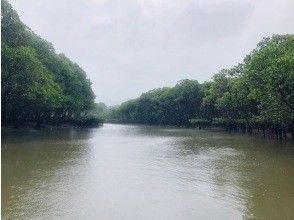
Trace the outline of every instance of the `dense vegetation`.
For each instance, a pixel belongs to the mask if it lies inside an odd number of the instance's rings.
[[[79,125],[93,125],[101,122],[100,118],[88,116],[87,112],[95,107],[94,102],[95,96],[91,88],[91,83],[82,68],[70,60],[63,54],[57,54],[52,44],[46,41],[34,33],[24,24],[20,20],[17,14],[6,0],[1,1],[2,12],[1,19],[2,24],[1,29],[2,33],[1,38],[2,80],[1,90],[2,92],[2,125],[13,124],[17,126],[33,122],[38,124],[47,123],[55,124],[67,122],[73,123]]]
[[[212,80],[201,84],[194,80],[182,80],[174,87],[157,89],[142,94],[139,98],[122,103],[119,107],[113,109],[111,116],[112,120],[128,123],[138,123],[162,125],[189,126],[196,126],[200,128],[211,126],[220,126],[224,127],[228,130],[235,131],[240,130],[250,132],[256,130],[263,131],[264,136],[269,135],[281,139],[286,138],[287,131],[291,133],[293,139],[294,117],[294,35],[275,35],[270,38],[264,38],[250,54],[246,57],[242,63],[230,69],[224,69],[213,76]]]

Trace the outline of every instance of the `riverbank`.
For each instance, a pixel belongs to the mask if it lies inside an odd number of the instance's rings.
[[[189,128],[197,130],[205,130],[222,131],[231,134],[239,134],[261,138],[273,140],[294,141],[294,136],[293,131],[286,131],[288,132],[282,131],[276,131],[272,129],[252,128],[245,129],[237,127],[233,128],[230,128],[222,126],[206,126],[184,125],[156,125],[137,123],[128,123],[120,122],[113,120],[106,120],[105,123],[112,124],[136,125],[152,126],[170,128]]]
[[[85,116],[81,116],[74,118],[66,119],[62,119],[58,121],[54,120],[48,120],[41,122],[40,121],[36,122],[11,122],[1,126],[7,129],[48,129],[50,130],[56,128],[73,128],[75,127],[92,128],[101,126],[104,122],[104,119],[97,115],[83,115]]]
[[[1,130],[2,132],[6,132],[20,130],[47,130],[62,129],[81,128],[94,128],[99,127],[103,125],[103,122],[93,125],[91,125],[85,126],[87,125],[82,126],[80,125],[70,123],[52,124],[45,124],[29,123],[17,126],[13,125],[5,125],[1,126]]]

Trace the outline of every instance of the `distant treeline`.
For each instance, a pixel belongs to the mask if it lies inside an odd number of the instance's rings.
[[[1,38],[1,55],[2,63],[1,67],[2,73],[1,78],[2,82],[1,86],[2,96],[2,124],[7,125],[12,124],[16,126],[34,122],[38,125],[45,123],[58,124],[66,122],[75,123],[78,125],[93,125],[98,124],[101,120],[96,117],[87,115],[87,111],[91,110],[94,106],[94,102],[95,96],[91,88],[91,83],[83,69],[71,61],[63,54],[57,54],[52,44],[43,39],[34,33],[24,24],[20,20],[17,14],[6,0],[1,0],[1,24],[1,29],[2,33]]]
[[[294,35],[275,35],[270,38],[264,38],[250,54],[246,56],[243,62],[236,66],[230,69],[224,69],[213,76],[211,81],[205,82],[201,84],[194,80],[190,80],[186,79],[179,82],[175,87],[155,89],[143,94],[137,99],[130,100],[113,109],[110,118],[114,121],[129,123],[139,123],[155,125],[192,126],[201,128],[213,126],[223,127],[231,131],[239,131],[250,132],[258,130],[265,135],[270,135],[278,139],[285,139],[287,134],[292,133],[293,139],[294,117]]]

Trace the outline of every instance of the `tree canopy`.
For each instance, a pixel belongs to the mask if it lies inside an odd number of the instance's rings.
[[[94,102],[95,96],[91,87],[91,83],[83,69],[77,64],[73,62],[63,54],[57,54],[52,44],[41,38],[21,22],[16,12],[6,0],[2,0],[1,5],[2,15],[1,20],[2,24],[1,29],[2,33],[1,37],[2,79],[2,124],[8,124],[12,123],[17,125],[29,122],[58,122],[69,121],[94,108]]]
[[[273,35],[272,37],[264,38],[250,54],[244,58],[243,62],[229,69],[224,69],[215,74],[210,81],[200,84],[196,81],[192,80],[184,80],[178,83],[175,87],[169,88],[156,89],[142,94],[139,98],[122,103],[119,107],[113,110],[111,118],[122,122],[167,125],[192,125],[201,127],[215,125],[220,126],[224,126],[228,129],[249,129],[256,128],[265,130],[270,129],[275,131],[281,136],[282,132],[293,131],[294,123],[294,35]]]

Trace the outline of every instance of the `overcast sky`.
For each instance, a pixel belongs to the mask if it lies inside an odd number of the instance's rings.
[[[29,26],[33,31],[54,44],[57,51],[64,53],[83,68],[92,82],[97,101],[101,101],[109,105],[114,105],[138,96],[143,92],[155,88],[175,85],[177,81],[187,78],[196,79],[201,82],[208,80],[221,69],[230,67],[242,61],[243,57],[251,51],[262,37],[274,34],[294,33],[294,0],[54,0],[10,0],[23,22]]]

